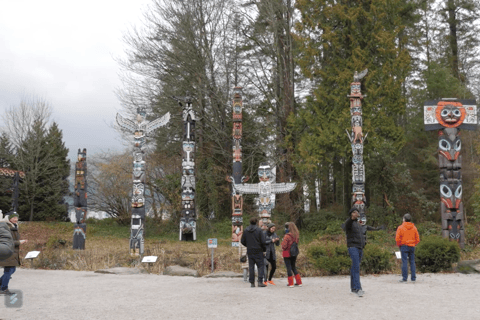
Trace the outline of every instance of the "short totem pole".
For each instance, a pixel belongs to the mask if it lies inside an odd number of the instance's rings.
[[[265,162],[259,165],[258,173],[260,182],[255,184],[234,184],[235,191],[242,194],[258,194],[260,200],[258,209],[260,218],[263,224],[267,224],[271,217],[271,211],[274,205],[271,199],[271,195],[276,194],[287,193],[295,189],[297,183],[272,183],[270,179],[273,177],[271,166]]]
[[[183,120],[184,124],[183,128],[182,161],[181,195],[182,199],[182,209],[179,230],[179,241],[196,241],[196,219],[197,219],[195,207],[195,126],[196,118],[192,106],[192,99],[187,94],[187,97],[181,98],[174,97],[183,109]]]
[[[351,83],[351,93],[347,96],[350,100],[351,125],[352,129],[352,133],[347,132],[351,145],[353,154],[352,161],[352,206],[358,209],[361,219],[366,219],[365,174],[365,169],[363,159],[363,150],[364,142],[368,134],[363,137],[362,128],[363,123],[362,112],[362,104],[361,102],[364,97],[361,92],[361,85],[360,80],[368,73],[368,68],[359,74],[356,70],[354,74],[354,82]]]
[[[442,237],[447,238],[458,242],[461,248],[465,246],[464,214],[462,198],[462,177],[461,170],[462,164],[460,130],[475,130],[477,125],[476,100],[459,100],[452,98],[439,100],[426,101],[424,107],[424,122],[426,131],[438,130],[438,136],[439,142],[438,146],[440,175],[440,197],[441,199],[440,210],[442,222]]]
[[[87,174],[86,149],[84,148],[82,152],[80,148],[78,151],[78,160],[75,167],[75,185],[74,202],[76,222],[74,226],[73,245],[73,249],[78,249],[85,250],[86,232],[86,222],[85,224],[87,213],[87,179],[86,181]]]
[[[144,194],[146,178],[145,171],[145,156],[146,138],[157,129],[167,124],[170,118],[170,113],[165,114],[163,117],[150,121],[146,121],[146,110],[143,108],[137,108],[137,115],[134,121],[124,118],[118,113],[116,119],[120,127],[126,131],[134,134],[133,167],[133,184],[132,207],[131,225],[130,246],[130,253],[133,255],[143,255],[144,251],[145,210],[145,198]]]
[[[236,190],[234,184],[241,184],[249,179],[242,176],[242,151],[241,147],[242,131],[242,112],[243,106],[242,91],[242,87],[235,87],[234,92],[232,118],[233,116],[233,134],[232,132],[233,140],[233,175],[227,178],[228,181],[232,183],[232,247],[239,247],[241,238],[243,233],[243,198],[241,193]]]

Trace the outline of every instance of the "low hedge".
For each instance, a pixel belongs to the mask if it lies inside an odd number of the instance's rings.
[[[460,259],[460,248],[458,244],[459,243],[437,236],[432,235],[427,237],[422,238],[415,250],[415,255],[416,267],[422,272],[433,272],[433,273],[450,270],[452,269],[452,264],[458,262]]]
[[[307,251],[307,256],[309,260],[318,270],[327,275],[349,274],[351,265],[351,261],[346,244],[341,245],[334,243],[328,242],[310,246]],[[391,252],[377,245],[367,245],[364,250],[361,266],[362,271],[368,274],[374,274],[391,270],[393,265],[393,256]]]

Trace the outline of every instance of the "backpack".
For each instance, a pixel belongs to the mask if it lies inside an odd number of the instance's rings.
[[[295,257],[298,256],[299,253],[299,249],[297,243],[294,241],[291,246],[290,249],[290,255],[291,257]]]

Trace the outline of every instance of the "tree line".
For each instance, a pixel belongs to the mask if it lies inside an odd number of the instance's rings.
[[[182,110],[171,96],[194,96],[194,108],[199,120],[196,129],[196,211],[203,217],[229,218],[231,214],[231,185],[224,180],[232,171],[232,93],[235,86],[243,87],[244,100],[242,150],[244,175],[250,176],[250,182],[258,182],[256,171],[261,162],[267,161],[277,168],[277,182],[297,181],[300,186],[292,193],[278,197],[274,215],[301,222],[308,214],[319,211],[341,215],[349,210],[351,195],[351,150],[345,131],[350,125],[349,102],[347,97],[354,72],[368,68],[369,72],[362,81],[364,132],[368,132],[364,153],[366,176],[367,214],[375,223],[384,224],[410,211],[421,220],[439,221],[439,175],[437,161],[438,140],[435,132],[425,132],[423,126],[423,101],[446,97],[480,99],[480,32],[479,4],[472,0],[253,0],[189,0],[179,1],[153,0],[144,15],[143,22],[125,34],[126,58],[120,60],[122,85],[116,92],[126,114],[133,116],[139,106],[150,110],[152,120],[170,111],[172,116],[169,124],[154,135],[155,148],[148,156],[147,201],[158,219],[165,211],[178,220],[180,212],[180,180],[181,176]],[[131,156],[128,150],[124,154],[89,157],[89,208],[110,212],[111,216],[129,218]],[[476,132],[463,132],[462,137],[464,202],[468,218],[480,216],[479,146]],[[255,205],[252,197],[246,197],[245,215],[255,215]],[[312,204],[307,211],[304,205],[307,200]]]

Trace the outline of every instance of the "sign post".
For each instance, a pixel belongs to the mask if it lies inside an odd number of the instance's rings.
[[[214,249],[217,248],[217,238],[211,238],[207,240],[208,249],[209,248],[213,249],[212,250],[211,265],[212,266],[211,273],[215,272],[214,271]]]
[[[40,253],[40,251],[31,251],[29,252],[28,252],[24,259],[26,259],[24,260],[30,259],[31,263],[31,267],[33,270],[34,266],[33,263],[33,259],[37,258]]]

